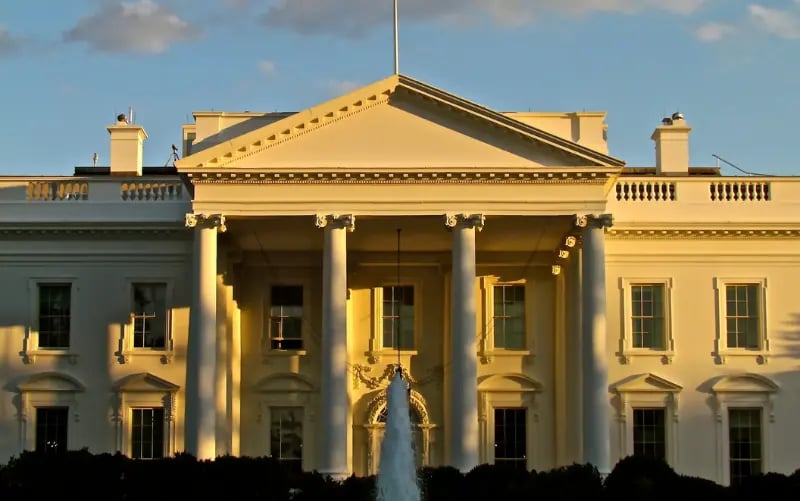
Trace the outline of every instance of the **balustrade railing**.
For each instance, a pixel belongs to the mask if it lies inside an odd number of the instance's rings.
[[[69,181],[32,181],[28,183],[26,193],[26,199],[32,201],[84,201],[89,199],[89,183],[84,181]]]

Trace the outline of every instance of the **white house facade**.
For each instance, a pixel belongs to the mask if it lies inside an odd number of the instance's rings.
[[[463,471],[485,462],[539,469],[589,461],[606,474],[620,458],[633,454],[661,457],[679,472],[727,483],[760,471],[792,472],[800,466],[800,435],[793,432],[800,406],[800,308],[795,289],[800,280],[800,177],[723,177],[716,167],[689,167],[689,125],[679,113],[664,120],[653,133],[656,167],[630,167],[607,151],[605,113],[499,113],[403,75],[395,75],[299,113],[197,112],[183,130],[182,157],[169,167],[142,167],[144,129],[123,119],[110,127],[110,166],[77,168],[65,177],[3,176],[0,181],[0,458],[8,458],[25,450],[58,451],[83,448],[147,459],[186,451],[205,459],[223,455],[272,456],[297,467],[342,476],[376,472],[386,410],[385,388],[399,363],[409,382],[414,441],[419,465],[452,465]]]

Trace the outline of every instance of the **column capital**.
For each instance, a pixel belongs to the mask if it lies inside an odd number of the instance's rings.
[[[445,214],[445,226],[448,228],[454,228],[458,226],[463,226],[467,228],[473,228],[480,232],[482,230],[485,223],[485,216],[482,214],[468,214],[464,213],[458,214]]]
[[[324,228],[330,225],[333,228],[343,228],[351,232],[355,230],[355,215],[349,214],[344,215],[334,214],[315,214],[315,224],[317,228]]]
[[[613,214],[601,214],[597,215],[591,214],[585,214],[583,215],[575,215],[574,224],[577,228],[593,228],[604,229],[613,226]]]
[[[185,216],[185,227],[190,228],[211,229],[216,228],[221,233],[225,232],[227,229],[225,222],[225,216],[221,214],[209,214],[211,215],[188,213]]]

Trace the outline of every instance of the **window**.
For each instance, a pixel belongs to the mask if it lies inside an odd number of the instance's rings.
[[[511,408],[494,408],[494,464],[527,470],[526,438],[526,410]]]
[[[525,285],[506,285],[500,284],[493,287],[493,313],[494,347],[502,349],[521,350],[525,349]]]
[[[383,347],[402,350],[414,350],[414,286],[387,286],[383,287],[382,306]]]
[[[715,278],[714,283],[717,300],[718,319],[714,353],[717,363],[725,364],[728,356],[753,357],[757,363],[766,363],[770,352],[766,313],[766,301],[767,283],[765,278]]]
[[[631,288],[632,303],[631,307],[632,315],[632,342],[634,348],[643,349],[664,350],[664,284],[633,284]]]
[[[270,350],[303,350],[302,330],[303,310],[303,286],[285,286],[271,286],[270,293],[269,324]]]
[[[162,283],[154,283],[148,284],[138,283],[133,285],[133,348],[166,349],[166,344],[168,323],[166,299],[167,295],[167,285]]]
[[[39,328],[38,347],[49,349],[66,349],[70,346],[71,298],[71,284],[52,284],[39,284],[38,289],[39,293],[38,304],[38,322]]]
[[[739,348],[757,350],[760,346],[759,319],[760,315],[759,300],[759,286],[755,284],[728,284],[725,288],[725,312],[727,343],[727,348]]]
[[[630,363],[632,357],[646,357],[653,356],[660,357],[663,364],[671,363],[674,353],[674,339],[672,334],[670,312],[672,280],[668,278],[624,278],[619,281],[622,292],[623,316],[623,325],[619,356],[622,363]]]
[[[270,409],[271,418],[270,427],[270,451],[271,457],[286,465],[292,470],[302,470],[303,430],[303,409],[299,407],[274,407]]]
[[[666,446],[665,409],[661,408],[653,408],[649,409],[633,409],[633,454],[637,456],[643,456],[662,460],[666,461]]]
[[[729,410],[729,458],[730,480],[731,484],[737,484],[743,479],[763,472],[762,459],[763,455],[762,444],[761,409],[755,408],[738,408]]]
[[[131,410],[131,456],[135,459],[154,459],[163,458],[164,454],[164,408],[135,408]]]
[[[60,454],[66,452],[67,446],[68,407],[37,407],[36,412],[35,447],[37,452],[47,454]]]

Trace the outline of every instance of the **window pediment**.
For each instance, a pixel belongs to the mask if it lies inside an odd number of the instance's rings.
[[[117,392],[174,392],[178,391],[180,387],[168,381],[149,373],[137,373],[124,377],[113,386]]]
[[[742,393],[773,393],[778,391],[779,387],[772,379],[762,375],[750,373],[744,374],[728,375],[721,378],[713,384],[712,389],[713,393],[729,393],[733,392]]]
[[[18,390],[21,392],[34,392],[38,391],[45,392],[81,392],[85,391],[85,386],[75,378],[69,375],[56,372],[45,372],[30,376],[18,384]]]
[[[634,376],[618,383],[614,386],[614,390],[618,393],[636,393],[641,392],[666,393],[676,393],[682,391],[683,387],[669,380],[651,373],[646,373]]]
[[[498,374],[486,376],[479,378],[478,390],[486,392],[540,392],[543,386],[537,381],[523,374],[515,373],[509,374]]]
[[[262,393],[272,393],[289,392],[302,393],[315,392],[316,388],[308,379],[301,375],[292,373],[280,373],[268,376],[260,380],[255,386],[255,391]]]

